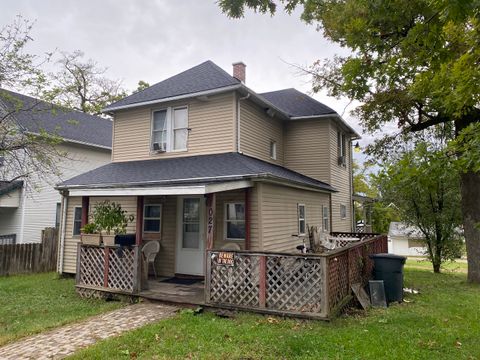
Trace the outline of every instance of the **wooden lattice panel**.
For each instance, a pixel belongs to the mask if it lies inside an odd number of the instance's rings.
[[[245,307],[259,307],[259,257],[247,254],[235,254],[234,266],[229,266],[219,265],[210,259],[211,263],[210,278],[210,302],[221,304],[230,304]],[[211,256],[218,256],[213,252]]]
[[[83,285],[99,287],[103,286],[104,274],[104,249],[100,247],[86,246],[80,246],[80,267],[79,284]]]
[[[108,281],[108,288],[130,292],[134,291],[135,271],[135,248],[130,248],[123,247],[115,249],[110,249],[109,254]]]
[[[332,309],[346,297],[350,293],[349,284],[348,261],[348,256],[347,252],[343,252],[335,256],[330,257],[327,264],[328,268],[328,284],[329,304],[329,308]]]
[[[278,310],[282,310],[298,312],[320,313],[322,310],[323,300],[322,302],[324,276],[321,265],[321,257],[316,259],[296,257],[268,256],[266,263],[266,307]]]

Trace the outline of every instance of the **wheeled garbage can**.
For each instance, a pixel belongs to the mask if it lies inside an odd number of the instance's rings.
[[[403,300],[403,268],[407,257],[387,253],[369,255],[374,263],[373,275],[375,280],[383,280],[384,284],[386,298],[388,303],[396,301],[401,303]]]

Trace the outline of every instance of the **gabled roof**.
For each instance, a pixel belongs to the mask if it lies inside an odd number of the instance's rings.
[[[130,105],[183,95],[197,93],[205,91],[227,87],[240,84],[240,81],[233,77],[211,61],[207,61],[198,65],[149,87],[141,91],[126,97],[108,106],[103,110],[107,112],[118,107]]]
[[[327,183],[322,182],[285,168],[251,157],[237,153],[220,153],[222,154],[203,155],[165,159],[144,160],[140,161],[116,162],[108,164],[65,181],[57,186],[57,188],[100,188],[138,186],[171,185],[198,183],[221,182],[257,178],[281,181],[326,191],[337,191]]]
[[[11,192],[22,187],[23,185],[23,181],[19,180],[15,181],[0,181],[0,196]]]
[[[332,109],[309,96],[293,88],[292,88],[258,94],[265,98],[285,113],[290,117],[300,117],[320,115],[337,115],[337,113]]]
[[[0,89],[0,112],[2,103],[6,111],[15,111],[12,115],[20,127],[26,131],[37,134],[42,130],[62,137],[65,141],[69,141],[86,145],[108,149],[111,149],[112,143],[112,121],[107,119],[77,111],[64,108],[48,103],[32,97],[3,89]]]

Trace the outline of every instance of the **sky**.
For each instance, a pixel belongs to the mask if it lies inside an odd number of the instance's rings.
[[[326,92],[311,94],[310,78],[302,74],[293,65],[308,66],[318,59],[331,58],[336,54],[344,55],[349,52],[326,40],[314,25],[308,25],[300,20],[300,10],[290,15],[280,11],[273,17],[248,11],[244,19],[230,19],[222,13],[214,0],[77,0],[2,0],[0,15],[0,28],[12,22],[17,14],[36,22],[31,34],[34,40],[27,49],[32,53],[41,55],[46,52],[83,50],[87,56],[108,69],[106,75],[113,79],[121,79],[124,87],[130,90],[135,89],[139,80],[153,84],[210,59],[231,74],[233,62],[242,61],[247,65],[246,85],[258,93],[293,87],[312,96],[335,110],[345,118],[348,123],[362,135],[361,146],[366,145],[373,138],[362,133],[357,120],[349,115],[354,106],[346,99],[337,99],[327,96]],[[360,154],[355,155],[361,161],[364,157]]]

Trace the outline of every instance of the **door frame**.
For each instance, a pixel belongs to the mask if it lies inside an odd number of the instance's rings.
[[[205,236],[206,232],[205,229],[206,221],[205,223],[206,203],[203,195],[186,195],[184,196],[177,196],[177,212],[176,216],[177,222],[177,232],[175,242],[176,242],[175,247],[175,273],[179,274],[200,276],[204,276],[205,252]],[[183,200],[188,198],[195,198],[200,200],[199,213],[199,232],[200,236],[199,243],[199,250],[185,249],[182,248],[183,234]],[[198,272],[192,271],[187,271],[182,270],[181,257],[182,252],[192,257],[196,257],[200,263],[199,270]]]

